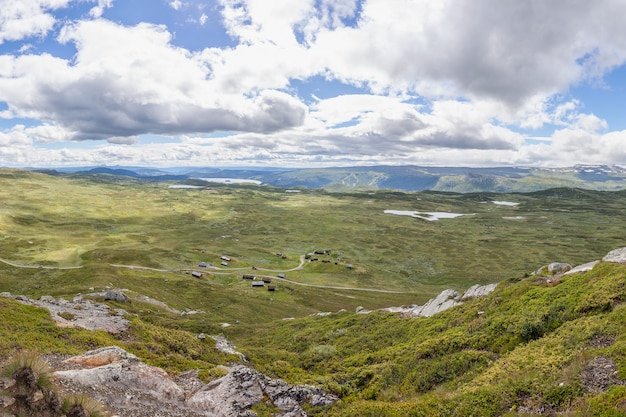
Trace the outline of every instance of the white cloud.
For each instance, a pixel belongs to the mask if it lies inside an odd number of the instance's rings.
[[[65,20],[57,34],[57,42],[77,48],[71,60],[57,57],[25,42],[18,56],[0,54],[0,104],[0,118],[40,120],[40,126],[7,129],[0,138],[0,147],[35,147],[39,144],[93,139],[109,141],[92,155],[81,149],[32,152],[41,161],[109,158],[140,163],[144,157],[164,161],[223,161],[226,165],[255,158],[268,164],[332,163],[435,163],[444,159],[451,164],[546,164],[566,157],[576,161],[615,161],[625,155],[618,145],[624,140],[624,132],[607,132],[608,123],[569,94],[570,88],[585,83],[602,85],[602,76],[626,61],[626,31],[622,22],[624,7],[622,0],[597,0],[592,7],[579,0],[556,2],[521,2],[445,0],[222,0],[211,11],[198,5],[199,24],[209,26],[207,13],[219,12],[233,44],[193,52],[173,42],[174,27],[143,23],[129,27],[102,19],[105,9],[114,7],[112,0],[99,0],[90,12],[92,20]],[[52,13],[69,6],[70,0],[0,0],[0,42],[50,34],[58,20]],[[296,88],[310,96],[307,83],[324,79],[359,87],[360,93],[317,99],[307,107],[297,95]],[[541,144],[529,145],[518,131],[538,129],[554,125],[560,129]],[[137,144],[142,134],[169,135],[174,143],[151,146]],[[217,131],[239,132],[225,139],[201,138]],[[176,11],[194,3],[172,0],[165,3]],[[183,144],[175,138],[187,134]],[[328,89],[317,96],[328,97]]]
[[[4,132],[0,132],[0,148],[11,147],[21,147],[27,145],[31,145],[32,141],[29,136],[25,131],[26,130],[24,125],[17,125],[8,131]]]
[[[98,5],[92,8],[89,13],[91,17],[96,18],[100,18],[103,14],[105,9],[112,7],[113,3],[113,0],[98,0]]]
[[[602,74],[626,60],[626,33],[621,24],[623,5],[620,1],[602,0],[589,7],[587,3],[574,0],[564,2],[507,2],[483,0],[474,2],[445,0],[434,2],[426,0],[369,0],[364,5],[357,27],[341,27],[335,30],[322,28],[317,35],[314,47],[332,73],[341,80],[367,83],[376,91],[401,88],[432,96],[444,95],[495,99],[516,108],[538,94],[545,98],[582,80]]]
[[[132,142],[132,137],[144,133],[161,133],[206,132],[221,130],[271,132],[302,123],[307,110],[298,100],[282,92],[265,89],[235,89],[231,92],[224,90],[224,81],[215,79],[202,55],[196,55],[170,44],[171,35],[164,27],[144,24],[133,27],[125,27],[103,20],[80,22],[64,28],[58,41],[75,43],[79,51],[72,62],[46,55],[0,56],[0,100],[7,102],[14,116],[56,121],[59,126],[74,133],[73,139],[103,139],[116,142]]]
[[[180,0],[174,0],[170,2],[169,3],[170,7],[171,7],[175,10],[180,10],[183,4]]]
[[[51,11],[61,8],[66,8],[70,0],[0,0],[0,45],[6,41],[13,41],[22,39],[33,36],[44,36],[51,30],[56,20]]]

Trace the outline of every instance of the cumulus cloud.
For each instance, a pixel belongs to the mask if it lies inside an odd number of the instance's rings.
[[[169,44],[171,35],[164,27],[147,24],[125,27],[103,20],[81,22],[65,27],[59,37],[60,42],[74,42],[79,51],[72,62],[46,55],[0,56],[0,99],[8,103],[10,111],[17,117],[27,117],[53,121],[70,132],[75,140],[101,139],[119,142],[143,133],[161,133],[172,134],[221,130],[234,131],[251,131],[267,133],[301,124],[308,110],[299,100],[283,92],[267,89],[246,91],[246,95],[236,88],[233,94],[224,91],[221,84],[213,80],[207,62],[201,57]]]
[[[89,13],[91,17],[98,18],[102,17],[103,14],[105,9],[112,7],[113,3],[113,0],[98,0],[98,5],[92,8]]]
[[[356,27],[319,30],[314,47],[326,59],[325,64],[336,77],[346,81],[365,82],[378,91],[389,89],[408,89],[427,96],[463,96],[469,98],[493,98],[512,106],[520,106],[538,94],[545,97],[568,88],[572,84],[603,74],[626,60],[626,32],[621,27],[622,3],[609,0],[602,0],[589,7],[588,3],[577,0],[562,2],[505,2],[488,0],[462,1],[395,0],[391,3],[385,0],[369,0],[364,4]]]
[[[199,7],[201,25],[210,26],[218,17],[233,43],[190,51],[174,40],[175,27],[146,23],[127,25],[102,19],[105,10],[115,6],[112,0],[91,0],[90,19],[64,20],[60,26],[52,12],[68,7],[71,0],[0,0],[0,43],[46,35],[55,29],[56,42],[76,49],[71,59],[40,52],[25,42],[19,55],[0,54],[0,118],[39,121],[39,126],[8,128],[0,134],[0,147],[29,147],[52,142],[99,140],[108,141],[91,156],[78,149],[32,153],[41,160],[97,158],[138,163],[148,157],[163,161],[215,161],[216,153],[225,165],[251,159],[277,164],[357,162],[362,163],[435,163],[442,158],[453,164],[542,164],[559,160],[553,156],[566,153],[578,161],[615,161],[625,156],[618,146],[625,132],[608,132],[608,122],[567,93],[573,86],[602,83],[603,76],[626,61],[626,32],[621,21],[625,5],[620,0],[597,0],[592,6],[581,0],[548,1],[446,0],[219,0],[215,8]],[[351,93],[332,96],[314,91],[313,83],[353,86]],[[137,143],[142,134],[171,136],[172,143],[151,148]],[[558,129],[538,145],[519,132],[541,129],[547,125]],[[196,3],[174,0],[163,3],[166,9],[182,10]],[[211,132],[231,132],[228,138],[214,138]]]
[[[48,33],[52,28],[56,20],[51,11],[61,8],[66,8],[70,0],[0,0],[0,44],[6,41],[11,41],[20,40],[32,36],[42,36]]]

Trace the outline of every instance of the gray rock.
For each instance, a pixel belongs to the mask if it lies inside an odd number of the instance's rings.
[[[565,275],[568,275],[577,273],[581,273],[589,271],[594,268],[597,263],[599,263],[599,261],[592,261],[575,267],[566,272]]]
[[[498,283],[492,283],[494,284],[483,285],[485,286],[475,285],[466,290],[462,297],[461,296],[461,301],[465,301],[471,298],[480,298],[485,296],[494,291]]]
[[[338,400],[336,396],[324,393],[321,389],[307,385],[292,386],[281,380],[273,380],[258,372],[243,365],[237,365],[230,368],[227,375],[206,385],[206,387],[198,391],[188,399],[187,404],[195,408],[207,411],[215,415],[243,415],[254,404],[262,401],[264,397],[268,398],[272,404],[282,411],[284,416],[297,416],[306,417],[307,415],[302,406],[306,403],[314,405],[325,405],[330,404]]]
[[[564,272],[571,269],[573,267],[569,264],[567,263],[553,262],[555,263],[550,263],[547,267],[548,272],[551,273]]]
[[[603,256],[602,261],[607,262],[612,262],[617,263],[626,264],[626,247],[622,247],[611,251],[604,257]]]
[[[409,315],[415,317],[430,317],[442,311],[446,310],[455,306],[460,305],[460,301],[457,301],[459,294],[456,290],[448,289],[443,291],[435,298],[430,300],[422,306],[418,306],[410,311],[409,310]]]
[[[422,306],[414,305],[398,307],[391,307],[382,309],[382,311],[395,313],[399,313],[408,317],[430,317],[438,313],[461,304],[471,298],[480,298],[485,296],[495,290],[497,284],[489,284],[484,286],[476,285],[469,288],[461,297],[457,291],[450,289],[442,291],[438,296],[430,300]]]
[[[113,334],[117,334],[127,330],[129,322],[125,317],[126,312],[120,309],[112,310],[105,304],[94,304],[87,300],[76,302],[71,302],[61,299],[56,299],[50,296],[43,296],[37,301],[25,296],[15,296],[14,299],[24,304],[33,305],[45,308],[50,311],[52,318],[61,326],[81,327],[91,330],[103,330]],[[73,319],[69,320],[64,319],[59,313],[71,312]]]
[[[85,387],[94,387],[113,386],[118,389],[129,390],[139,389],[144,393],[154,397],[170,400],[184,400],[184,394],[182,389],[170,379],[166,372],[159,368],[148,365],[140,361],[133,355],[118,347],[108,347],[99,349],[71,358],[66,362],[81,365],[81,369],[54,372],[56,377],[62,380],[70,380],[75,384]]]
[[[571,265],[567,263],[554,262],[547,265],[545,265],[538,269],[534,274],[539,275],[544,275],[548,274],[551,275],[562,272],[565,272],[571,269]]]
[[[106,302],[106,300],[110,300],[118,302],[123,303],[127,302],[129,299],[122,291],[118,290],[107,290],[104,298]]]
[[[44,295],[39,298],[39,301],[46,303],[54,304],[58,304],[55,298],[51,296]]]
[[[178,378],[175,382],[162,369],[147,365],[131,354],[118,347],[107,347],[88,352],[68,359],[64,362],[79,369],[58,371],[53,374],[62,385],[80,391],[87,391],[95,398],[107,404],[111,410],[122,415],[132,415],[139,402],[142,407],[150,406],[157,415],[196,417],[235,416],[256,416],[250,409],[254,404],[264,401],[270,402],[282,412],[276,416],[286,417],[290,416],[307,417],[303,406],[307,403],[317,407],[327,405],[339,400],[336,396],[326,393],[319,388],[307,385],[290,385],[281,380],[272,379],[244,365],[236,365],[226,368],[228,374],[205,385],[195,377]]]

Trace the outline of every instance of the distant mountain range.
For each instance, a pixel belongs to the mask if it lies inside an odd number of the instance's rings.
[[[385,189],[403,191],[419,191],[428,190],[450,192],[494,192],[501,193],[537,191],[557,187],[571,187],[604,191],[613,191],[626,189],[626,167],[611,165],[578,165],[567,168],[534,168],[512,167],[482,168],[451,167],[390,166],[346,167],[291,169],[275,168],[260,169],[232,168],[206,168],[190,167],[164,168],[128,167],[80,167],[38,171],[54,175],[111,175],[129,177],[152,181],[180,181],[184,183],[192,180],[231,179],[255,180],[267,185],[284,188],[322,188],[327,190],[340,192]]]

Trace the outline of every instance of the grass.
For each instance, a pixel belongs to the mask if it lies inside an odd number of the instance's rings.
[[[103,407],[100,403],[86,395],[74,395],[64,399],[64,402],[62,406],[62,411],[68,415],[86,415],[90,417],[104,417],[108,414],[106,414]]]
[[[289,193],[270,187],[213,185],[204,189],[169,189],[167,183],[151,183],[107,177],[52,177],[40,174],[5,170],[2,180],[0,222],[3,226],[0,247],[3,259],[35,268],[23,269],[0,263],[0,290],[36,296],[43,295],[67,296],[109,286],[127,288],[169,303],[173,308],[209,311],[214,323],[237,321],[264,321],[362,306],[371,309],[392,305],[421,304],[447,287],[462,290],[474,284],[483,284],[525,274],[555,260],[575,264],[597,259],[610,250],[623,245],[625,194],[563,189],[527,194],[503,195],[488,194],[408,193],[381,191],[362,193],[330,193],[320,190]],[[325,290],[279,282],[276,294],[251,289],[238,279],[253,266],[274,271],[269,276],[298,266],[300,257],[317,249],[331,249],[330,255],[319,255],[320,261],[307,263],[301,271],[287,271],[287,279],[304,284],[377,289],[402,292],[398,294],[345,290]],[[182,271],[163,272],[115,268],[111,264],[136,265],[161,269],[195,269],[200,261],[218,263],[222,254],[234,259],[224,271],[207,270],[203,280],[192,282]],[[382,213],[387,209],[460,212],[474,215],[433,222]],[[497,199],[520,202],[520,206],[499,206],[489,202]],[[40,269],[39,265],[59,267],[83,266],[72,270]],[[287,260],[275,255],[282,252]]]
[[[257,369],[279,378],[322,385],[344,398],[342,404],[327,415],[412,415],[419,408],[425,415],[496,416],[510,410],[525,408],[561,410],[582,410],[602,400],[586,395],[580,377],[581,370],[597,355],[612,358],[623,376],[626,369],[623,321],[626,310],[624,306],[626,267],[613,264],[601,264],[589,273],[565,277],[557,284],[549,284],[534,278],[502,283],[492,295],[429,318],[407,320],[392,314],[375,313],[365,316],[344,313],[274,324],[271,328],[247,329],[254,334],[234,333],[227,335],[244,348],[244,352]],[[591,342],[599,334],[618,338],[608,347],[594,347]],[[533,323],[540,331],[530,339],[525,332],[526,323]]]
[[[130,303],[110,305],[128,311],[132,326],[124,337],[56,326],[46,311],[0,297],[0,358],[6,358],[19,349],[73,354],[108,345],[119,345],[151,364],[175,373],[198,368],[206,380],[223,375],[221,366],[239,359],[216,351],[212,339],[195,339],[197,333],[222,334],[235,343],[257,370],[289,382],[316,384],[342,397],[341,403],[328,408],[308,408],[307,413],[333,416],[500,415],[544,407],[571,415],[614,415],[610,404],[622,404],[626,396],[618,387],[596,396],[585,392],[579,376],[596,355],[614,360],[620,377],[626,380],[625,267],[602,263],[586,274],[567,276],[553,282],[528,274],[553,261],[578,264],[597,259],[624,243],[626,192],[598,192],[564,188],[525,194],[477,194],[371,192],[333,193],[317,190],[291,194],[272,187],[214,185],[202,190],[169,189],[167,184],[102,177],[55,177],[9,170],[0,172],[1,258],[29,268],[0,263],[0,290],[37,298],[43,295],[69,298],[113,288],[128,288]],[[357,305],[368,309],[422,303],[447,287],[463,290],[475,283],[501,282],[495,293],[428,319],[404,319],[395,314],[354,315]],[[385,209],[466,213],[473,215],[433,222],[383,213]],[[251,288],[243,273],[276,276],[280,270],[294,283],[273,279],[277,292]],[[202,268],[203,279],[195,279],[185,272],[197,270],[199,261],[219,264],[222,254],[232,258],[229,268]],[[177,314],[140,300],[139,295],[151,297],[178,311],[194,310],[197,314]],[[300,257],[317,249],[332,250],[296,270]],[[598,337],[613,341],[597,348],[591,342]],[[519,202],[518,206],[493,205],[494,200]],[[156,270],[117,267],[112,264],[148,267]],[[259,412],[271,414],[273,407],[258,406]],[[313,316],[318,312],[333,312],[328,317]],[[82,266],[76,269],[41,268]],[[374,292],[362,288],[399,292]]]
[[[13,356],[10,362],[3,367],[2,373],[5,378],[12,378],[16,371],[23,369],[30,369],[36,377],[36,383],[34,388],[39,389],[49,389],[51,386],[50,371],[47,365],[36,352],[30,351],[20,351]]]

